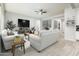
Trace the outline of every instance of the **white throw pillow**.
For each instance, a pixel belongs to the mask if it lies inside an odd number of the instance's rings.
[[[2,36],[7,36],[7,30],[5,28],[2,32]]]

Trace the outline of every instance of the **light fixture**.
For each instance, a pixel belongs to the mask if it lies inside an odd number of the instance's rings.
[[[41,9],[37,11],[33,11],[40,15],[44,15],[42,14],[46,13],[48,12],[42,9]]]

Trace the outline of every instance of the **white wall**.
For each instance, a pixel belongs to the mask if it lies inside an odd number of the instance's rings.
[[[35,18],[28,17],[24,15],[14,13],[10,12],[6,12],[6,23],[8,19],[9,20],[13,21],[14,25],[15,23],[18,28],[18,19],[21,19],[30,20],[30,28],[36,26],[36,20],[39,20],[37,19],[33,19]]]
[[[1,4],[0,9],[0,34],[1,32],[4,28],[4,13],[5,15],[4,8],[4,4]]]
[[[36,20],[36,25],[35,26],[37,27],[35,27],[37,31],[40,31],[41,29],[41,21],[40,20]]]
[[[0,7],[0,22],[1,20],[1,5]],[[0,31],[1,29],[1,21],[0,23]]]

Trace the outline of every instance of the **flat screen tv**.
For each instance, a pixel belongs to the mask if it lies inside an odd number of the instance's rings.
[[[79,25],[76,25],[76,31],[79,31]]]
[[[29,20],[19,19],[18,20],[18,27],[29,27],[30,25],[30,21]]]

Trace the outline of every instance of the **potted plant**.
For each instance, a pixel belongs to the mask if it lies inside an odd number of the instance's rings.
[[[5,28],[7,29],[7,35],[14,35],[13,30],[16,26],[17,25],[13,24],[13,22],[8,20]]]
[[[34,35],[35,29],[36,31],[35,27],[33,27],[32,26],[31,31]]]
[[[12,31],[16,26],[17,25],[13,24],[13,22],[8,20],[6,25],[6,29],[8,29]]]

